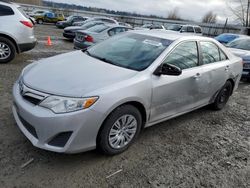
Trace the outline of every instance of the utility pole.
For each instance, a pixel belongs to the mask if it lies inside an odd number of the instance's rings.
[[[249,25],[249,12],[250,4],[250,0],[248,0],[247,6],[247,10],[246,21],[246,27],[250,26]]]

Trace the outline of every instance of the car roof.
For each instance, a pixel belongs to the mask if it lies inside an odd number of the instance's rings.
[[[221,34],[220,35],[232,35],[242,37],[249,37],[246,35],[233,33],[223,33]],[[219,35],[218,35],[218,36],[219,36]]]
[[[186,40],[190,39],[191,40],[206,40],[215,41],[212,39],[207,37],[197,36],[184,35],[184,34],[172,31],[164,30],[133,30],[128,32],[135,33],[150,36],[160,38],[171,40],[173,41],[181,39]]]

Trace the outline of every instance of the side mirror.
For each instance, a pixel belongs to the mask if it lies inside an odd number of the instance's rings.
[[[182,74],[182,70],[180,68],[173,65],[167,64],[163,64],[161,65],[155,70],[154,75],[160,76],[161,75],[162,75],[178,76]]]

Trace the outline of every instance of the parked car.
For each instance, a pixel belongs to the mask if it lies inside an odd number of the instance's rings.
[[[0,63],[7,63],[13,60],[17,54],[33,49],[35,46],[37,41],[34,35],[33,26],[32,22],[29,18],[24,12],[20,6],[12,3],[8,3],[0,1]]]
[[[63,29],[67,27],[72,26],[74,22],[84,21],[88,19],[88,17],[76,16],[70,16],[64,21],[60,21],[56,23],[56,26],[59,28]]]
[[[180,33],[191,34],[200,35],[204,34],[202,32],[202,28],[200,26],[196,25],[181,25],[176,24],[168,26],[167,30],[170,30],[175,31]]]
[[[227,44],[238,38],[242,37],[246,37],[246,35],[235,34],[231,33],[224,33],[222,34],[218,35],[220,36],[215,37],[215,40],[219,41],[221,43],[226,45]]]
[[[243,67],[242,78],[247,79],[249,82],[250,80],[250,37],[238,37],[240,38],[236,39],[227,45],[227,46],[231,51],[233,53],[237,56],[241,57],[243,60]]]
[[[29,17],[34,17],[40,15],[44,15],[46,13],[51,12],[48,10],[35,10],[30,13],[27,13],[27,15],[31,16]]]
[[[74,39],[76,35],[76,32],[80,30],[85,30],[90,28],[94,26],[104,24],[104,22],[100,21],[91,21],[93,22],[89,22],[81,26],[73,26],[65,28],[64,31],[63,36],[68,39]]]
[[[165,27],[163,25],[157,24],[144,24],[143,26],[139,27],[135,27],[135,30],[145,30],[160,29],[164,29],[165,31]]]
[[[74,40],[74,48],[77,49],[85,49],[95,44],[108,38],[117,34],[130,30],[132,29],[124,26],[117,25],[111,24],[113,25],[107,24],[100,24],[102,25],[97,25],[90,28],[86,30],[80,30],[76,32],[76,36]]]
[[[202,107],[208,105],[217,110],[222,109],[238,86],[242,70],[241,58],[235,56],[225,47],[213,39],[194,36],[186,36],[178,34],[171,35],[163,31],[130,31],[110,38],[93,46],[84,52],[80,50],[40,60],[27,66],[22,72],[13,89],[13,96],[14,100],[13,113],[18,126],[26,137],[37,147],[55,152],[76,153],[97,148],[104,153],[112,155],[125,151],[135,140],[143,128],[151,126]]]
[[[76,22],[72,25],[75,26],[81,26],[89,22],[96,21],[101,21],[105,23],[112,24],[118,24],[119,26],[119,23],[115,20],[111,18],[103,17],[92,17],[94,18],[90,18],[85,21],[80,22]]]
[[[38,24],[49,23],[57,23],[59,21],[63,21],[65,19],[63,14],[59,13],[47,12],[41,15],[35,15],[34,17],[36,21]]]

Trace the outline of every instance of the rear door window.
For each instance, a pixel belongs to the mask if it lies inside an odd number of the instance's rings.
[[[14,15],[14,11],[9,7],[8,6],[0,5],[0,16],[5,16]]]
[[[218,46],[211,42],[200,42],[202,54],[202,58],[203,64],[208,64],[217,62],[221,61],[219,48]]]

